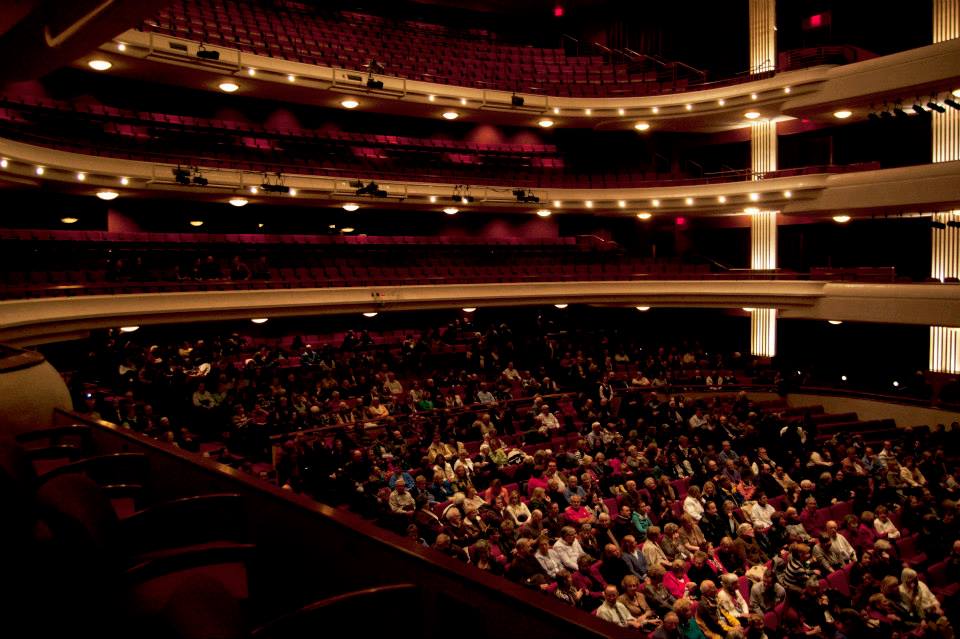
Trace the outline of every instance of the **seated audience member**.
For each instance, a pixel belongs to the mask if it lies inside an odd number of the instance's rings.
[[[604,590],[604,601],[595,612],[595,615],[602,620],[614,623],[622,627],[627,627],[640,628],[643,622],[633,616],[623,603],[618,600],[619,594],[616,585],[608,585]]]
[[[694,583],[686,576],[686,562],[682,559],[676,559],[672,562],[671,569],[666,572],[663,579],[664,585],[670,594],[677,599],[687,596],[694,588]]]
[[[742,594],[739,588],[739,578],[734,574],[728,573],[721,576],[721,588],[717,594],[717,604],[721,614],[728,618],[735,618],[739,622],[741,626],[746,626],[750,612],[749,607]]]
[[[666,571],[659,565],[648,567],[647,578],[647,583],[643,589],[643,593],[647,601],[661,618],[672,609],[673,604],[676,599],[667,589],[663,582]]]
[[[700,583],[700,599],[697,606],[696,617],[697,623],[707,639],[724,639],[729,631],[740,628],[736,619],[727,617],[720,611],[717,600],[718,590],[714,582],[709,580]]]
[[[625,605],[634,617],[640,620],[642,625],[651,625],[656,623],[657,616],[654,610],[650,607],[641,591],[641,580],[633,575],[626,575],[620,584],[623,591],[618,600]]]
[[[762,581],[753,583],[750,590],[750,595],[749,608],[752,613],[764,614],[768,612],[773,611],[775,607],[784,601],[786,597],[786,591],[783,586],[777,583],[775,574],[773,570],[768,568],[764,571]]]

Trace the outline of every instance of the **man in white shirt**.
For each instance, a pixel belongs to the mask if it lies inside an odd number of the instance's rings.
[[[758,493],[756,504],[747,513],[750,521],[756,530],[763,532],[773,526],[772,518],[777,510],[773,506],[769,504],[767,495],[764,493]]]
[[[546,404],[541,405],[541,411],[534,419],[537,430],[544,434],[547,434],[553,431],[559,430],[559,422],[556,416],[550,412],[549,406]]]
[[[838,522],[831,520],[825,524],[825,532],[830,536],[832,548],[835,552],[844,557],[844,562],[847,563],[857,561],[856,551],[847,539],[843,535],[838,532]]]
[[[521,376],[518,370],[514,368],[514,364],[511,360],[503,371],[502,374],[503,378],[509,381],[521,381]]]
[[[577,537],[575,529],[569,526],[564,526],[560,532],[560,537],[555,543],[553,548],[564,567],[575,572],[578,568],[578,561],[579,557],[585,554]]]
[[[618,626],[638,628],[641,626],[641,622],[632,615],[624,604],[618,601],[618,591],[616,585],[608,585],[604,590],[604,601],[596,611],[596,616],[601,619],[609,622],[616,623]]]

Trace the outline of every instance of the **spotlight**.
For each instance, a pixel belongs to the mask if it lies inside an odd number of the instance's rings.
[[[376,197],[383,198],[388,196],[387,192],[379,187],[374,181],[370,181],[367,185],[357,188],[355,193],[359,196],[364,195],[369,195],[372,197]]]
[[[192,178],[192,184],[203,187],[209,185],[209,180],[201,175],[198,171]]]
[[[524,104],[524,98],[520,96],[514,94],[511,98],[511,102],[512,106],[518,107],[522,107]]]
[[[893,116],[894,117],[892,113],[888,111],[884,111],[880,113],[880,117],[883,119],[888,120],[893,119]]]
[[[190,185],[190,171],[186,169],[182,169],[178,164],[177,168],[173,169],[172,170],[176,182],[181,185]]]
[[[928,108],[939,113],[943,113],[947,110],[935,101],[933,99],[926,104]]]
[[[959,103],[951,98],[948,98],[944,100],[944,104],[945,104],[957,110],[960,110],[960,103]]]
[[[540,198],[532,193],[532,191],[521,189],[514,189],[512,192],[518,202],[525,203],[540,203]]]
[[[893,108],[893,111],[897,118],[905,119],[909,116],[906,111],[899,105],[898,105]]]
[[[929,117],[931,114],[930,112],[923,108],[923,106],[919,104],[913,104],[912,109],[915,113],[921,116]]]
[[[206,50],[204,45],[202,43],[196,54],[197,57],[206,60],[219,60],[220,56],[219,51],[211,50]]]
[[[948,227],[945,223],[934,220],[931,220],[930,223],[931,228],[939,230],[944,230]]]
[[[946,226],[952,228],[960,228],[960,221],[954,220],[950,220],[946,222]]]
[[[868,114],[868,119],[873,122],[878,122],[880,121],[880,117],[877,113],[873,112],[872,112]]]
[[[368,88],[377,90],[382,89],[384,85],[382,81],[372,78],[368,78],[366,85]]]

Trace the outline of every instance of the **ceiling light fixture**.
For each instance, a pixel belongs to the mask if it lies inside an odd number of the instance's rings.
[[[342,205],[343,209],[348,212],[353,212],[359,209],[360,208],[358,204],[354,203],[346,203]]]
[[[722,107],[723,106],[725,106],[725,100],[721,98],[722,99],[718,99],[717,104]]]
[[[121,52],[125,52],[127,47],[126,47],[125,43],[122,43],[122,42],[117,44],[117,50]]]
[[[685,204],[688,206],[690,206],[694,204],[694,198],[690,197],[686,197],[688,198],[685,198]]]
[[[588,200],[584,201],[585,208],[592,209],[593,207],[593,201],[592,200]]]
[[[347,109],[353,109],[359,106],[359,102],[357,100],[350,98],[341,101],[341,106]]]
[[[237,91],[240,88],[239,85],[233,82],[223,82],[218,85],[221,90],[228,93],[232,93]]]
[[[375,317],[379,314],[376,312],[364,312],[363,315],[364,317],[371,318]]]
[[[263,324],[267,322],[269,318],[251,318],[250,322],[257,324]]]
[[[784,190],[786,191],[783,191],[783,196],[785,199],[789,199],[792,198],[792,191],[788,190]]]
[[[435,102],[436,98],[436,96],[434,95],[428,95],[428,101],[433,102]]]
[[[751,96],[751,100],[757,100],[758,96],[757,93],[751,93],[750,98]]]
[[[109,201],[113,200],[117,198],[119,194],[115,191],[107,190],[103,190],[97,192],[96,196],[100,199],[105,201]]]
[[[752,120],[757,119],[759,118],[761,114],[759,112],[755,111],[749,111],[744,114],[744,118]]]
[[[552,213],[551,209],[547,209],[543,208],[545,209],[538,209],[536,212],[537,215],[544,218],[549,217]]]
[[[463,310],[462,311],[466,313],[472,313],[476,311],[476,307],[465,307],[461,309]]]
[[[256,69],[249,67],[247,72],[250,77],[251,75],[251,77],[256,75]]]
[[[459,211],[460,210],[454,207],[447,207],[443,209],[443,212],[448,215],[454,215],[458,213]]]
[[[692,110],[693,106],[694,105],[687,103],[689,104],[685,104],[685,110],[690,111]]]
[[[201,220],[193,220],[189,221],[190,226],[195,227],[199,227],[203,226],[204,222]]]
[[[238,197],[234,197],[229,200],[229,204],[235,207],[242,207],[248,204],[248,200],[246,198]]]
[[[718,203],[722,204],[726,203],[727,199],[726,196],[722,195],[721,195],[717,197],[717,199]]]
[[[618,206],[621,208],[625,208],[627,204],[627,202],[623,200],[619,200],[618,202]]]
[[[467,104],[467,100],[466,98],[462,98],[460,99],[460,103],[462,106],[466,106]]]
[[[634,125],[635,129],[639,131],[646,131],[650,129],[650,124],[646,122],[639,122]]]
[[[68,217],[63,217],[60,221],[65,224],[74,224],[74,223],[78,222],[78,218],[74,217],[66,216]]]
[[[0,168],[6,169],[8,167],[9,163],[7,159],[3,158],[4,159],[0,159]]]
[[[563,303],[559,304],[555,304],[554,306],[559,309],[565,309],[569,306],[567,305],[569,304]]]
[[[454,120],[458,118],[459,117],[459,113],[455,111],[447,111],[442,114],[442,118],[449,120]]]
[[[110,61],[102,59],[93,59],[88,62],[88,66],[92,69],[98,71],[105,71],[110,69],[113,65]]]
[[[553,109],[553,113],[556,115],[560,114],[560,108],[558,107],[554,107]]]
[[[140,327],[138,326],[132,325],[130,326],[123,326],[119,328],[120,332],[125,333],[131,333],[137,331]]]
[[[291,83],[296,81],[296,76],[293,74],[288,74],[287,78],[290,83],[291,81]]]
[[[849,110],[839,110],[835,112],[834,111],[833,116],[838,119],[846,119],[852,116],[852,112]]]
[[[554,208],[558,208],[562,207],[562,201],[560,200],[553,200],[553,202],[552,203]]]
[[[837,215],[832,218],[835,222],[842,224],[849,222],[851,218],[849,215]]]
[[[753,192],[749,194],[749,199],[754,202],[759,201],[760,197],[759,193]]]
[[[437,199],[437,196],[433,195],[429,196],[429,202],[432,203],[436,203]]]
[[[589,116],[592,115],[592,109],[588,108],[587,107],[584,111],[585,115]]]
[[[120,180],[120,184],[124,186],[130,185],[129,184],[129,178],[125,177],[121,177]]]
[[[45,175],[45,167],[41,166],[37,166],[35,170],[36,175],[41,176]]]
[[[622,116],[625,115],[625,111],[623,108],[619,108],[618,111],[618,115]]]
[[[86,173],[82,172],[78,172],[76,175],[76,179],[79,181],[85,181],[86,179]]]
[[[289,195],[293,197],[297,196],[298,192],[296,188],[290,188],[288,192]]]
[[[636,309],[637,310],[641,312],[645,312],[649,311],[651,307],[649,306],[637,306]]]
[[[791,92],[791,87],[787,86],[788,87],[784,87],[783,92],[786,94],[790,94]]]
[[[660,207],[661,204],[659,199],[655,199],[651,200],[652,207]]]
[[[638,219],[646,221],[651,219],[652,218],[652,214],[648,212],[641,212],[636,215]]]
[[[828,323],[832,325],[841,325],[843,322],[839,320],[828,320]]]
[[[539,120],[538,125],[541,127],[545,128],[549,128],[553,126],[554,125],[554,121],[549,119],[544,118],[544,119]]]
[[[355,227],[343,227],[341,230],[342,233],[351,233],[355,231]]]

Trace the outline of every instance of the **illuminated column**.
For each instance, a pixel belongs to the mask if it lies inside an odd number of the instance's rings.
[[[751,269],[758,270],[767,270],[777,268],[777,211],[751,211]]]
[[[777,309],[759,308],[750,310],[751,322],[751,354],[760,357],[774,357],[776,353],[776,327]]]
[[[776,70],[776,0],[749,0],[750,71],[753,75]]]
[[[752,176],[754,180],[763,179],[765,174],[777,170],[777,126],[775,122],[767,121],[761,121],[751,122],[751,164]]]
[[[948,107],[944,113],[932,112],[932,159],[934,163],[960,160],[960,111]],[[960,277],[960,229],[948,226],[944,229],[931,229],[932,239],[932,253],[931,276],[941,280],[947,277]],[[930,326],[929,370],[933,372],[956,374],[960,372],[960,328]],[[960,37],[960,0],[933,0],[933,42],[938,43]],[[932,220],[945,224],[949,222],[960,222],[960,210],[936,213]]]

